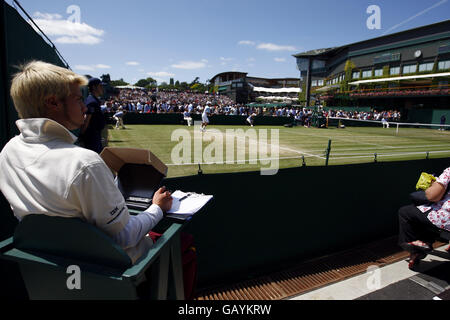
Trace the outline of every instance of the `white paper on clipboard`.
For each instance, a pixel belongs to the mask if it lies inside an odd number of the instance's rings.
[[[171,209],[166,213],[171,214],[192,215],[199,211],[202,207],[206,205],[213,197],[212,195],[207,195],[190,192],[184,192],[177,190],[172,195],[173,201]]]

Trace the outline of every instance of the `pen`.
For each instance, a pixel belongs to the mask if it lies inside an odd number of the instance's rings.
[[[189,194],[187,195],[186,195],[178,200],[180,201],[180,202],[190,196]]]

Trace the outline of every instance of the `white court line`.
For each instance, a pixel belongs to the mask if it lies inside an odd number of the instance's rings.
[[[405,153],[385,154],[378,154],[377,152],[377,157],[383,156],[384,157],[391,157],[400,156],[411,155],[426,154],[426,152],[410,152],[409,153]],[[355,158],[373,158],[374,156],[374,154],[367,156],[354,156],[348,157],[350,156],[340,157],[330,157],[330,160],[352,159]],[[446,151],[430,151],[429,154],[450,153],[450,150]]]
[[[278,144],[278,148],[281,150],[288,151],[295,153],[301,154],[302,155],[306,155],[310,157],[315,157],[320,159],[325,160],[325,158],[320,156],[303,151],[290,148],[279,145]],[[245,137],[240,137],[235,135],[231,135],[226,132],[225,133],[226,137],[228,137],[232,139],[236,138],[239,139],[245,139]],[[259,142],[251,139],[249,137],[249,143],[259,146]],[[266,147],[266,148],[271,147],[272,147],[272,144],[266,143],[264,143]]]
[[[231,164],[246,164],[247,162],[258,161],[284,160],[295,159],[301,159],[298,157],[284,157],[280,158],[251,159],[243,160],[238,160],[231,162],[207,163],[209,162],[200,163],[202,165],[209,165],[216,164],[220,165]],[[326,150],[314,150],[307,152],[281,146],[279,146],[280,149],[304,155],[308,158],[317,158],[325,160],[326,158],[308,152],[323,152]],[[409,146],[405,147],[401,146],[386,146],[378,144],[362,143],[365,144],[374,145],[380,148],[403,149],[411,148],[430,147],[430,148],[437,147],[445,147],[450,145],[435,145],[413,146]],[[330,160],[334,160],[358,158],[371,158],[374,156],[372,152],[370,155],[358,154],[361,156],[356,156],[334,157],[330,156]],[[399,153],[391,154],[377,154],[377,156],[387,156],[385,157],[419,154],[427,153],[424,151],[422,152]],[[298,132],[290,131],[290,133],[314,137],[325,138],[324,136],[300,133]],[[199,163],[185,163],[181,164],[166,164],[169,166],[181,166],[198,165]],[[373,150],[369,148],[354,148],[350,149],[341,149],[338,151],[365,150]],[[235,134],[231,135],[225,132],[225,136],[234,139],[234,138],[243,139],[243,137],[236,136]],[[438,153],[446,153],[450,151],[430,151],[429,154]],[[258,142],[253,139],[249,139],[249,143],[258,145]],[[267,147],[271,147],[271,144],[265,143]],[[334,140],[331,138],[342,138],[340,137],[330,137],[329,139]],[[346,137],[355,137],[350,135],[346,135]],[[350,141],[347,139],[340,139],[346,141]],[[335,155],[345,155],[343,154],[334,154]],[[349,142],[355,142],[354,140]],[[355,155],[354,153],[349,155]],[[373,136],[368,136],[373,138]]]
[[[265,161],[282,160],[301,159],[298,157],[283,157],[281,158],[272,158],[256,159],[242,160],[238,160],[231,162],[210,162],[194,163],[172,164],[167,164],[165,165],[174,167],[178,166],[192,166],[200,164],[201,165],[217,165],[240,164],[247,164],[247,162],[256,161]],[[408,153],[404,153],[384,154],[378,154],[377,152],[377,157],[390,157],[408,155],[426,154],[426,152],[412,152]],[[330,157],[330,160],[353,159],[360,158],[373,158],[375,154],[369,154],[371,155],[356,156],[334,157]],[[429,154],[450,153],[450,149],[449,151],[430,151]],[[313,158],[311,157],[305,157],[308,158]]]
[[[310,134],[299,133],[299,132],[292,131],[290,132],[299,135],[309,136],[314,137],[325,138],[331,140],[340,140],[354,143],[361,144],[378,146],[384,148],[395,148],[395,147],[387,145],[385,145],[370,143],[355,141],[347,139],[344,139],[340,136],[332,136],[334,137],[329,136],[325,136]],[[346,137],[353,137],[351,136],[347,136],[346,134]]]
[[[249,159],[232,161],[212,162],[193,163],[173,164],[167,164],[167,166],[181,166],[198,165],[198,164],[202,165],[223,164],[221,165],[228,164],[244,164],[259,161],[281,160],[296,159],[300,159],[300,157],[296,157],[268,158],[260,159],[262,158],[256,159]],[[296,153],[300,155],[305,156],[305,158],[317,158],[323,160],[327,159],[318,155],[286,147],[281,146],[277,145],[279,149]],[[246,139],[246,137],[241,137],[234,134],[229,134],[227,131],[223,132],[219,130],[223,134],[224,134],[226,138],[235,139]],[[248,140],[251,145],[259,147],[259,141],[249,138]],[[273,144],[264,143],[266,150],[271,150]],[[203,141],[203,135],[201,135],[201,138],[197,138],[198,136],[194,134],[194,139],[201,140]],[[244,151],[247,151],[247,149],[244,145]]]
[[[447,144],[443,145],[428,145],[408,146],[398,146],[392,148],[394,149],[401,149],[420,148],[430,148],[449,147],[450,149],[450,144]],[[379,148],[347,148],[345,149],[340,149],[337,151],[350,151],[357,150],[355,151],[364,150],[375,150]],[[311,152],[320,152],[321,150],[317,149],[319,150],[311,150]],[[332,151],[330,152],[333,152],[333,148]]]
[[[231,162],[213,162],[193,163],[173,164],[166,164],[166,166],[174,166],[172,167],[179,166],[184,166],[199,165],[197,164],[204,165],[219,165],[240,164],[247,164],[247,162],[256,161],[263,161],[284,160],[288,160],[295,159],[302,160],[298,156],[296,157],[292,157],[272,158],[255,159],[243,160],[238,160]],[[307,158],[313,158],[311,157],[304,157]]]

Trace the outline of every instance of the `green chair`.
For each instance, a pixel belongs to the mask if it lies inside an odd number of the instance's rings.
[[[181,224],[172,223],[150,250],[133,265],[128,255],[110,237],[94,226],[79,219],[45,216],[47,215],[28,215],[20,222],[15,231],[14,236],[0,243],[0,258],[17,262],[30,299],[73,300],[77,299],[88,300],[92,299],[103,300],[155,299],[160,300],[171,298],[180,300],[184,299],[180,243]],[[79,278],[76,270],[70,266],[79,267]],[[80,283],[79,288],[74,288],[73,283]]]

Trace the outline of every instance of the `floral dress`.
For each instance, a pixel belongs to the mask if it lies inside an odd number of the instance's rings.
[[[428,211],[428,219],[435,225],[439,228],[444,229],[450,231],[450,190],[448,190],[444,195],[443,199],[436,203],[429,205],[422,205],[417,208],[424,213]],[[447,189],[450,182],[450,167],[446,169],[436,181],[443,185]]]

